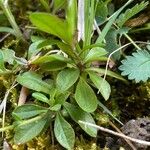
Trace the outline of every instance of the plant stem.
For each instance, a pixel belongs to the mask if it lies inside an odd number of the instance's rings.
[[[47,12],[50,12],[50,8],[48,4],[45,0],[40,0],[40,2]]]
[[[125,36],[135,47],[136,48],[139,50],[141,50],[141,48],[128,36],[125,32],[124,34]]]
[[[18,39],[20,39],[24,40],[23,35],[18,26],[12,13],[9,6],[7,1],[0,0],[0,6],[2,9],[4,13],[9,21],[11,25],[14,30],[15,34]]]
[[[8,130],[12,130],[14,127],[14,125],[11,125],[6,127],[0,128],[0,132],[3,132]]]
[[[124,139],[130,140],[130,141],[144,145],[150,146],[150,142],[148,141],[146,141],[138,139],[133,138],[117,132],[115,132],[112,130],[105,128],[104,128],[100,126],[98,126],[94,124],[87,122],[86,122],[79,120],[78,122],[86,126],[94,127],[95,128],[102,131],[116,136],[120,137]]]

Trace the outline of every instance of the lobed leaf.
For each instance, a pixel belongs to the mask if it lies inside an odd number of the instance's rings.
[[[119,27],[122,27],[127,20],[128,20],[135,15],[141,11],[146,8],[146,6],[150,3],[147,1],[148,2],[143,1],[139,4],[137,4],[131,8],[126,10],[125,13],[121,14],[117,20],[116,19],[116,23],[117,23]]]
[[[121,75],[126,76],[124,75],[128,75],[128,79],[133,80],[134,78],[136,82],[145,81],[147,81],[150,76],[150,53],[148,51],[144,50],[139,50],[136,52],[132,53],[132,56],[127,56],[126,59],[122,60],[122,65],[118,68],[122,71]]]

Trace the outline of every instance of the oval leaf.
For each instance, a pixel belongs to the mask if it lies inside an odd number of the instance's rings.
[[[101,48],[93,48],[95,49],[91,49],[85,58],[84,61],[86,63],[98,60],[100,60],[102,56],[106,55],[107,53],[107,51],[105,49]]]
[[[25,143],[29,141],[41,133],[41,132],[44,128],[47,122],[47,118],[45,116],[43,117],[39,116],[37,117],[23,122],[15,128],[14,142],[17,144],[21,144]],[[29,122],[31,123],[26,123]]]
[[[74,69],[69,68],[62,70],[58,75],[56,81],[57,86],[59,90],[63,92],[64,91],[65,91],[71,87],[77,80],[79,76],[80,73],[78,69]]]
[[[88,85],[84,79],[80,78],[80,82],[79,80],[77,87],[76,86],[75,99],[78,104],[84,111],[89,112],[94,112],[96,110],[97,106],[97,99],[95,94],[91,87]]]
[[[53,55],[46,55],[39,58],[33,61],[32,64],[40,64],[49,63],[55,61],[65,62],[69,62],[69,59],[66,58],[61,55],[55,54],[51,54]]]
[[[90,72],[89,75],[91,80],[94,84],[96,87],[100,92],[106,101],[107,99],[108,101],[109,95],[110,97],[111,89],[109,84],[105,79],[104,81],[102,77],[99,77],[101,76],[93,72]]]
[[[14,110],[12,114],[14,118],[19,119],[25,119],[33,117],[39,114],[43,113],[47,111],[47,109],[43,107],[31,104],[25,104],[27,105],[23,105],[18,107]]]
[[[75,122],[79,124],[82,129],[88,134],[93,137],[96,137],[97,133],[97,129],[93,127],[82,125],[84,124],[81,124],[78,122],[79,120],[90,123],[95,124],[95,122],[93,118],[90,113],[88,113],[84,111],[78,107],[66,102],[65,102],[64,106],[71,117]]]
[[[39,29],[43,31],[54,35],[64,40],[65,42],[70,43],[70,40],[67,33],[68,33],[67,28],[67,24],[65,20],[61,19],[54,15],[52,15],[48,13],[43,13],[37,12],[39,13],[34,13],[30,14],[30,16],[29,17],[33,25],[34,25]]]
[[[72,149],[74,147],[75,139],[75,134],[73,129],[69,123],[59,114],[57,114],[54,126],[54,130],[55,136],[58,141],[61,145],[67,149]]]
[[[49,100],[44,94],[37,92],[36,92],[32,94],[33,97],[42,102],[49,104]]]
[[[43,92],[49,94],[50,90],[52,86],[52,85],[49,84],[43,81],[42,80],[41,76],[35,73],[36,72],[28,71],[30,72],[26,72],[21,75],[20,74],[17,78],[17,82],[24,86],[28,88],[39,92]]]

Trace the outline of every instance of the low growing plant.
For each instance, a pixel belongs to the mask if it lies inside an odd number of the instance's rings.
[[[43,131],[46,131],[50,124],[54,123],[54,133],[57,140],[61,145],[67,149],[71,149],[74,147],[75,139],[75,135],[74,130],[65,117],[66,112],[72,119],[75,122],[89,135],[93,137],[97,137],[97,131],[95,128],[86,126],[80,123],[79,120],[95,124],[93,114],[101,103],[98,97],[99,92],[105,100],[108,100],[111,92],[111,86],[103,77],[105,73],[109,76],[125,81],[121,76],[109,70],[106,72],[102,65],[98,67],[94,65],[94,61],[103,62],[107,62],[108,54],[106,47],[114,43],[104,42],[110,31],[115,32],[113,39],[118,35],[126,34],[126,30],[122,27],[125,22],[134,15],[146,7],[148,3],[144,2],[133,7],[133,13],[127,11],[118,17],[122,11],[131,1],[129,1],[109,18],[107,18],[108,12],[107,2],[92,0],[84,0],[84,20],[81,20],[80,16],[82,15],[77,4],[77,0],[63,1],[56,0],[53,7],[52,13],[38,12],[30,13],[29,18],[32,23],[36,28],[36,33],[41,33],[45,36],[32,36],[31,38],[32,42],[27,53],[27,57],[23,58],[16,57],[14,51],[10,49],[2,49],[0,52],[0,71],[1,75],[12,75],[19,84],[23,86],[20,95],[24,94],[19,100],[19,106],[11,113],[15,121],[12,126],[2,128],[1,131],[4,131],[8,129],[13,129],[15,133],[14,136],[14,142],[17,144],[22,144],[27,142],[37,136]],[[105,25],[101,32],[97,27],[98,37],[96,42],[93,37],[94,28],[93,27],[95,20],[98,27],[95,17],[96,13],[98,17],[103,17],[103,22],[100,23]],[[104,5],[106,13],[104,17],[97,13],[100,5]],[[61,18],[55,14],[59,8],[65,9],[65,15]],[[25,104],[23,100],[26,100],[27,94],[25,90],[30,89],[29,97],[32,101]],[[40,1],[45,8],[48,12],[47,1]],[[117,29],[112,27],[113,24],[119,25]],[[79,5],[83,1],[78,1]],[[99,91],[96,95],[96,89]],[[6,67],[6,62],[9,64]],[[78,22],[79,18],[81,22]]]

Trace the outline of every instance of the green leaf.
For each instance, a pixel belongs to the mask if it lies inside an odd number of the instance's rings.
[[[55,40],[51,40],[41,39],[31,44],[28,51],[28,59],[29,59],[34,56],[38,53],[44,48],[51,48],[52,46],[51,45],[56,43],[56,41]]]
[[[15,128],[14,143],[19,145],[25,143],[29,141],[41,133],[41,132],[44,128],[46,124],[48,119],[47,120],[48,115],[47,117],[45,116],[38,116],[38,117],[25,121],[24,121],[21,123],[16,127]]]
[[[137,4],[130,9],[128,9],[124,12],[126,13],[121,14],[117,20],[116,19],[116,23],[117,23],[119,27],[122,27],[127,20],[128,20],[135,15],[141,11],[146,8],[146,6],[150,3],[147,1],[148,2],[143,1],[139,4]]]
[[[104,22],[107,18],[108,14],[108,6],[107,5],[109,1],[108,0],[104,2],[103,1],[99,1],[97,5],[96,12],[96,20],[98,20],[98,24],[100,24]]]
[[[62,104],[60,105],[64,104],[64,103],[68,98],[71,93],[72,92],[65,91],[65,92],[57,94],[55,100],[55,104]]]
[[[144,50],[139,50],[136,52],[132,53],[132,56],[127,56],[126,59],[122,60],[122,65],[118,68],[122,71],[121,75],[126,76],[124,75],[128,75],[128,78],[131,80],[135,79],[136,82],[143,81],[147,81],[150,76],[150,53],[148,51]]]
[[[79,71],[78,69],[74,69],[68,68],[63,70],[57,75],[56,84],[58,89],[62,92],[66,91],[68,89],[76,82],[79,77],[80,72]]]
[[[8,62],[9,64],[13,64],[15,59],[15,52],[13,50],[9,49],[5,49],[3,50],[2,51],[3,57],[5,62]]]
[[[59,9],[63,8],[67,2],[67,0],[54,0],[54,8],[53,12],[55,12]]]
[[[71,117],[75,122],[79,124],[82,129],[88,134],[93,137],[96,137],[97,133],[97,129],[93,127],[86,126],[82,124],[81,124],[78,122],[79,120],[90,123],[95,124],[95,122],[93,118],[90,113],[88,113],[84,111],[78,107],[66,102],[65,102],[64,106]]]
[[[105,49],[101,48],[93,48],[95,49],[91,49],[87,55],[84,60],[85,63],[86,61],[86,63],[98,60],[100,60],[102,56],[106,55],[107,53],[107,51]]]
[[[2,71],[6,71],[6,69],[4,63],[4,57],[2,51],[0,51],[0,70]]]
[[[120,8],[120,9],[116,11],[105,26],[101,33],[96,42],[97,43],[101,44],[105,38],[106,35],[110,29],[112,25],[115,21],[118,16],[125,7],[133,1],[134,0],[130,0],[125,4]]]
[[[34,117],[42,113],[48,112],[47,111],[47,109],[43,107],[37,105],[31,104],[25,104],[27,105],[23,105],[18,107],[14,110],[12,114],[14,118],[19,119],[25,119],[29,118]]]
[[[57,111],[58,112],[61,108],[61,104],[57,104],[50,108],[51,111]]]
[[[69,0],[68,3],[66,15],[66,21],[68,26],[68,30],[70,38],[70,39],[75,40],[73,39],[75,34],[75,33],[77,26],[76,28],[77,24],[77,0]]]
[[[123,123],[113,115],[113,113],[104,105],[99,101],[98,100],[98,105],[103,109],[104,113],[107,113],[108,114],[119,123],[123,126]]]
[[[45,63],[41,65],[40,64],[40,68],[45,71],[56,71],[64,69],[66,66],[67,68],[67,63],[60,61],[54,61],[49,63]]]
[[[64,57],[64,56],[57,54],[51,54],[53,55],[49,55],[41,56],[42,57],[35,59],[37,60],[32,61],[32,64],[40,64],[49,63],[54,61],[65,62],[69,62],[69,59]]]
[[[76,59],[76,57],[71,46],[62,42],[58,42],[57,44],[60,49],[69,56],[71,56],[73,59],[75,57]]]
[[[9,27],[0,27],[0,32],[5,32],[9,33],[13,35],[15,35],[15,33],[13,29]]]
[[[89,112],[94,112],[96,110],[97,106],[97,99],[95,94],[91,87],[87,84],[85,80],[81,77],[77,85],[75,95],[75,99],[78,104],[84,111]]]
[[[32,94],[33,97],[40,101],[45,103],[50,104],[49,100],[44,94],[37,92],[36,92]]]
[[[54,35],[60,38],[66,42],[69,43],[71,42],[68,36],[68,32],[67,25],[66,21],[57,17],[57,16],[46,13],[41,13],[37,12],[35,13],[31,13],[29,17],[33,25],[34,25],[39,29],[43,31]]]
[[[108,70],[107,71],[106,75],[107,73],[107,75],[115,78],[123,81],[127,82],[122,76],[112,71]],[[92,67],[85,70],[88,71],[86,72],[91,71],[96,72],[102,75],[106,74],[105,73],[105,69],[100,68],[96,68]]]
[[[108,32],[105,39],[106,39],[106,45],[105,49],[109,52],[109,54],[113,52],[115,50],[119,48],[120,46],[118,43],[118,30],[114,29],[116,28],[111,28]],[[120,51],[117,52],[112,55],[112,58],[115,60],[119,60],[121,55]]]
[[[92,72],[88,72],[91,80],[100,92],[106,101],[107,99],[108,101],[111,91],[110,85],[106,80],[102,80],[104,79],[99,75],[96,73]]]
[[[61,116],[62,115],[58,113],[55,120],[54,126],[54,130],[55,136],[57,140],[64,148],[68,149],[72,149],[74,147],[75,139],[75,134],[73,129],[69,123]]]
[[[27,65],[27,60],[23,58],[19,57],[16,57],[15,55],[15,51],[10,49],[4,49],[0,50],[0,51],[3,57],[3,61],[6,62],[7,62],[12,65],[15,63],[13,62],[17,62],[19,64],[23,65]]]
[[[50,92],[50,88],[51,90],[52,85],[49,84],[43,81],[42,82],[42,77],[38,74],[34,73],[36,72],[30,71],[28,72],[26,72],[21,75],[20,74],[17,78],[17,82],[24,86],[28,88],[36,91],[45,93],[49,94]]]

